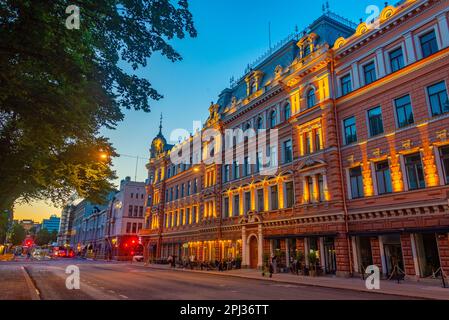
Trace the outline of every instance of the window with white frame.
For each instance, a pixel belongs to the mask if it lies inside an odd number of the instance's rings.
[[[428,100],[430,104],[431,112],[433,116],[440,115],[449,112],[449,101],[445,83],[446,82],[442,81],[431,86],[427,87]]]
[[[420,153],[404,156],[404,160],[407,177],[408,186],[409,190],[413,190],[425,188],[425,183],[423,167]]]
[[[349,73],[341,78],[340,79],[341,95],[343,96],[349,94],[351,91],[352,93],[352,83],[351,76]]]

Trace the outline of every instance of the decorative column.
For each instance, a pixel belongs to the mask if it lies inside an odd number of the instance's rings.
[[[364,272],[364,270],[360,270],[357,247],[356,238],[354,235],[353,237],[351,237],[352,254],[353,264],[353,268],[355,272],[360,273],[360,271]]]
[[[260,270],[263,266],[263,239],[262,224],[259,224],[258,227],[258,267]]]
[[[415,52],[413,40],[411,32],[407,32],[409,33],[404,34],[405,43],[405,47],[407,55],[407,64],[411,64],[415,62],[416,60],[416,54]]]
[[[371,250],[373,265],[375,265],[381,269],[383,274],[386,274],[386,266],[385,268],[382,262],[383,262],[381,250],[380,245],[380,241],[379,237],[372,237],[371,239],[370,237],[371,246]],[[369,266],[363,266],[365,268]]]
[[[446,13],[443,13],[437,17],[438,21],[438,25],[441,36],[441,41],[442,49],[448,47],[449,47],[449,30],[448,23],[446,15]]]
[[[356,62],[355,61],[352,65],[352,70],[353,90],[355,90],[359,88],[360,86],[360,78],[359,74],[358,63]]]
[[[311,202],[315,202],[313,203],[319,202],[318,195],[319,194],[318,187],[318,179],[317,175],[313,175],[312,178],[312,192],[311,196],[312,196]]]
[[[440,260],[440,265],[446,275],[449,276],[449,234],[445,233],[446,234],[438,234],[436,235]]]
[[[416,245],[415,234],[410,234],[411,251],[412,251],[413,262],[416,278],[418,279],[420,275],[420,271],[418,257]]]
[[[278,183],[278,201],[279,209],[283,209],[285,208],[284,199],[284,184],[281,178],[280,181]]]
[[[363,163],[362,168],[363,183],[364,189],[364,194],[367,198],[374,195],[374,189],[372,175],[370,163],[371,162],[367,161]]]
[[[412,250],[411,238],[409,234],[401,234],[400,237],[401,245],[402,249],[402,253],[404,265],[404,271],[407,277],[408,276],[417,276],[415,268],[413,255]]]
[[[378,78],[380,78],[384,77],[386,73],[385,62],[382,48],[380,48],[376,50],[376,53],[378,69],[379,75],[378,73]]]
[[[319,238],[320,254],[320,260],[321,266],[325,271],[325,255],[324,242],[324,238],[322,237]]]
[[[242,265],[243,267],[247,267],[249,265],[248,260],[247,246],[247,242],[246,227],[244,226],[242,226]]]
[[[286,265],[288,269],[290,266],[290,252],[289,239],[285,239],[285,243],[286,257]]]

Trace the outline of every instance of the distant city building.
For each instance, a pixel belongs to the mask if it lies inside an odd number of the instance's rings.
[[[55,215],[51,215],[49,219],[43,219],[43,221],[41,225],[41,229],[47,229],[50,233],[54,231],[58,232],[59,231],[60,223],[60,219],[59,217]]]
[[[40,224],[35,222],[31,219],[25,219],[21,220],[14,220],[14,223],[16,223],[22,226],[28,234],[33,228],[35,228],[35,232],[37,232],[39,227],[40,227]]]
[[[145,182],[134,182],[128,177],[121,181],[120,190],[115,196],[112,202],[110,203],[106,221],[105,240],[105,244],[107,247],[107,253],[115,259],[122,260],[130,259],[130,243],[133,241],[137,242],[137,236],[139,232],[143,227],[144,219],[144,212],[146,197]]]
[[[74,216],[76,206],[73,201],[64,207],[61,214],[61,218],[59,230],[57,240],[58,246],[62,246],[70,244],[71,234]]]

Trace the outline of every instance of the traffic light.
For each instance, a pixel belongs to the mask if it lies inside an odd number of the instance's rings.
[[[31,239],[26,239],[25,242],[25,246],[30,247],[33,245],[33,240]]]

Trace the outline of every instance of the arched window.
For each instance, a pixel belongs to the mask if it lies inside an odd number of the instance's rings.
[[[284,114],[285,120],[288,120],[291,116],[291,108],[290,103],[287,103],[284,107]]]
[[[270,114],[270,127],[273,128],[276,126],[276,118],[277,114],[275,110],[273,110]]]
[[[257,121],[257,129],[259,130],[263,129],[263,118],[261,117],[259,117]]]
[[[316,100],[315,91],[313,88],[309,90],[307,94],[307,108],[311,108],[315,106],[316,104]]]

